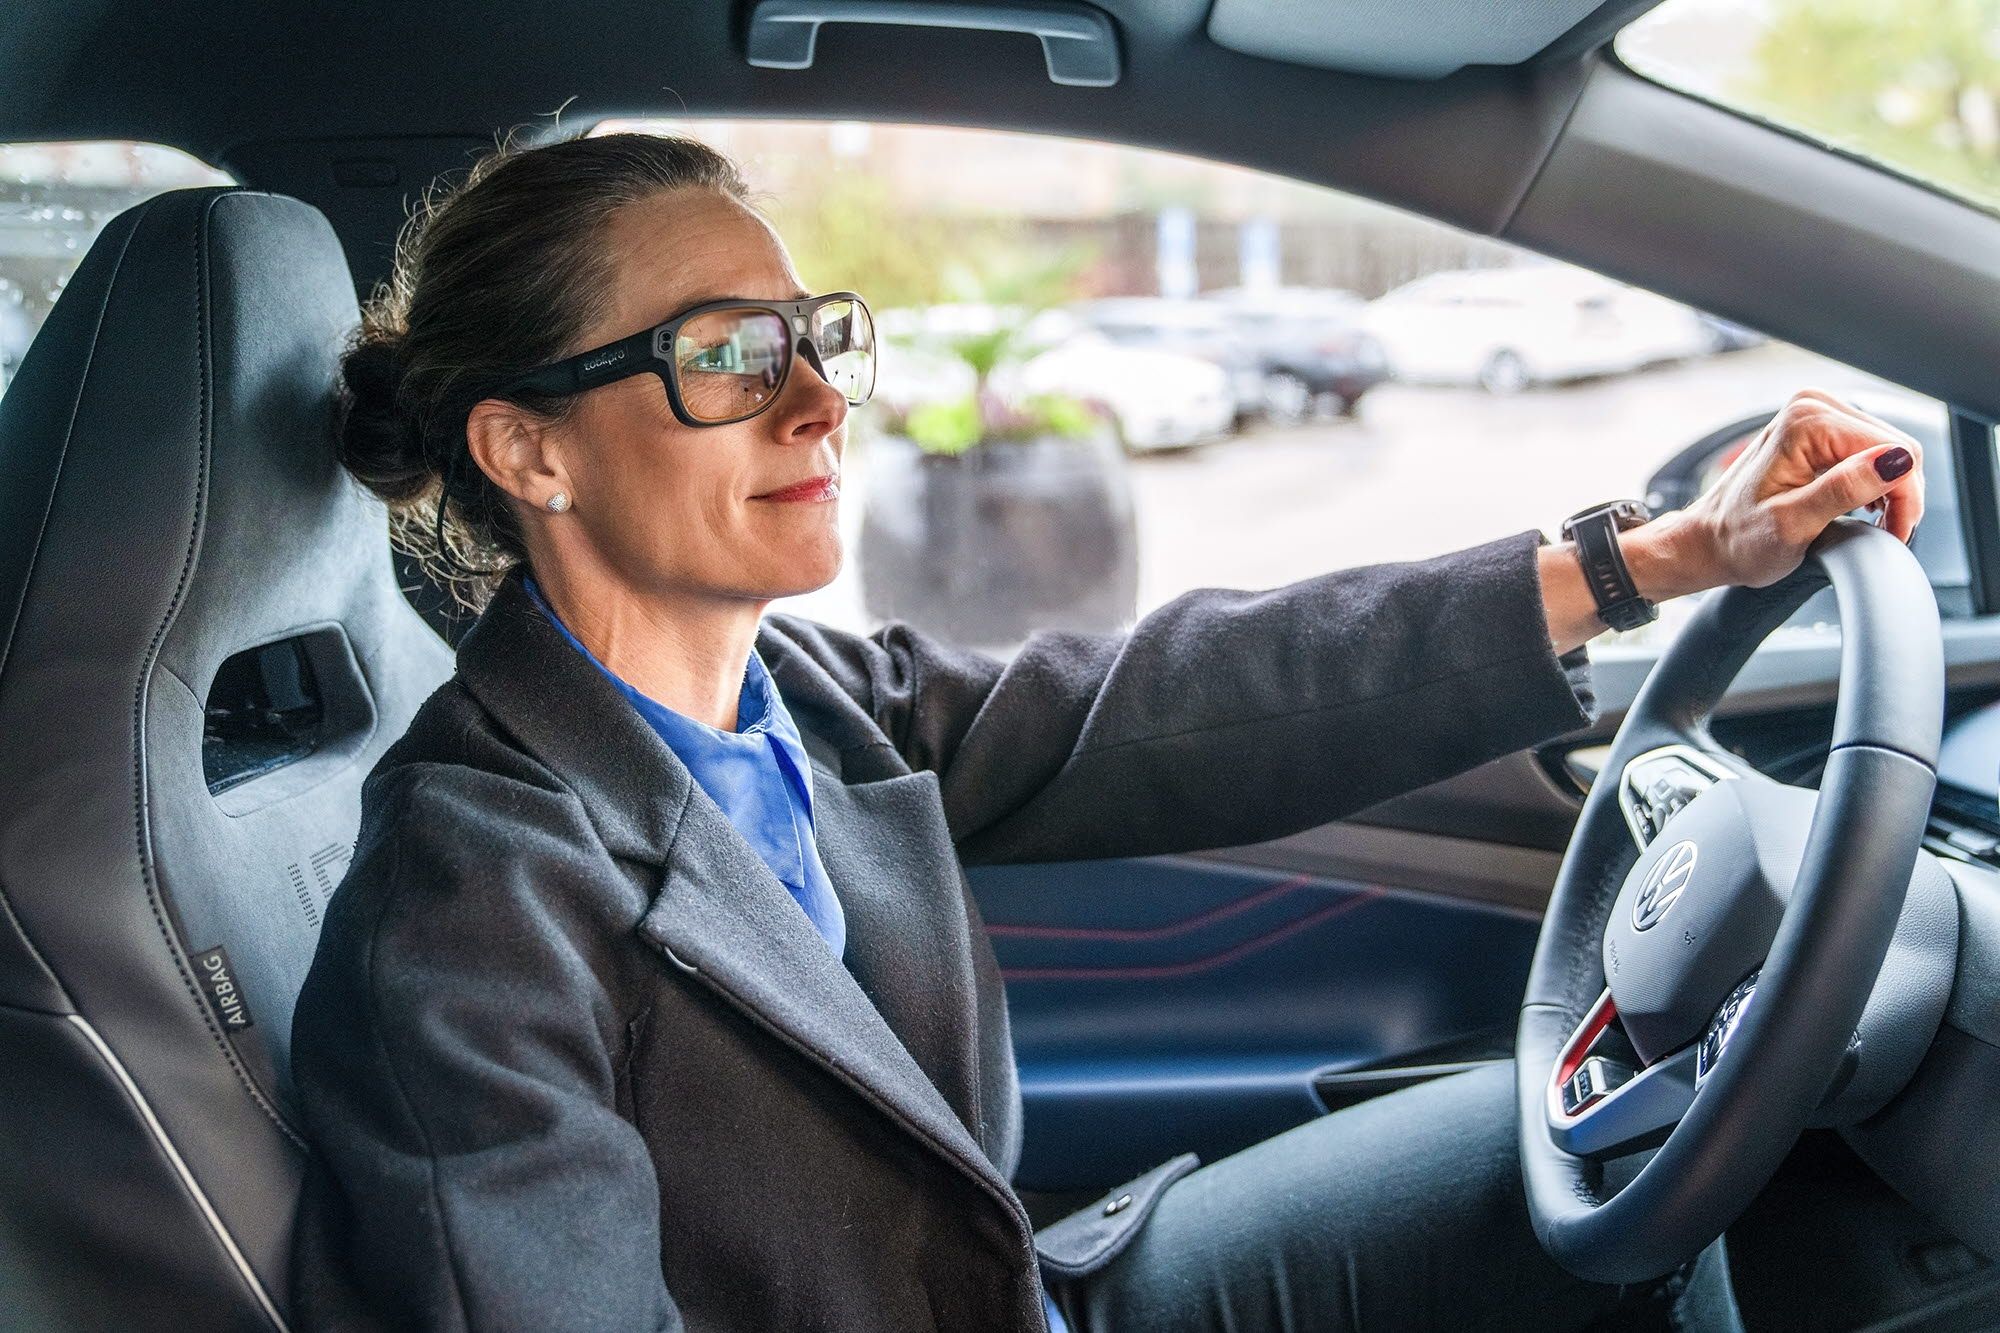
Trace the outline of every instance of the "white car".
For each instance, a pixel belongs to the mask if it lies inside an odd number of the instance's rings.
[[[1097,334],[1080,333],[1008,370],[1009,386],[1028,393],[1053,392],[1100,400],[1113,412],[1125,448],[1133,452],[1184,447],[1227,435],[1234,425],[1237,403],[1225,370],[1203,359],[1178,353],[1123,347]]]
[[[1715,343],[1695,311],[1659,296],[1566,265],[1550,264],[1488,270],[1436,273],[1412,281],[1369,304],[1361,325],[1383,345],[1395,376],[1406,381],[1478,385],[1494,393],[1512,393],[1536,384],[1632,371],[1654,363],[1709,354]]]
[[[1129,349],[1168,352],[1204,360],[1221,368],[1235,400],[1235,414],[1240,419],[1262,411],[1266,403],[1266,374],[1256,349],[1230,321],[1226,311],[1216,303],[1155,297],[1114,297],[1075,302],[1058,312],[1072,318],[1078,331],[1098,333],[1116,345]],[[1045,315],[1043,328],[1055,312]]]

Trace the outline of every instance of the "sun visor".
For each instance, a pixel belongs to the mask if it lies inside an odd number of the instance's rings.
[[[1600,7],[1601,0],[1513,0],[1503,5],[1484,0],[1443,0],[1433,3],[1410,3],[1406,0],[1216,0],[1207,23],[1207,33],[1216,44],[1240,53],[1307,66],[1410,79],[1439,79],[1469,64],[1518,64],[1544,49]]]

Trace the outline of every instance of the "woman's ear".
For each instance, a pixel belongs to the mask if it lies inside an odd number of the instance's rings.
[[[471,408],[466,427],[468,450],[476,464],[498,487],[531,508],[540,508],[553,492],[572,492],[551,430],[543,419],[501,399],[484,399]]]

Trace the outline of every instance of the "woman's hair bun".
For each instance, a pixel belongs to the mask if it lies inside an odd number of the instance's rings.
[[[421,429],[409,410],[401,392],[405,364],[401,337],[366,331],[342,359],[342,413],[339,425],[340,462],[363,484],[391,505],[405,504],[423,495],[433,478],[426,458]]]

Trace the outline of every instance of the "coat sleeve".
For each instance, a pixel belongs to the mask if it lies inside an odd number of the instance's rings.
[[[612,947],[630,932],[604,885],[623,880],[608,863],[576,798],[457,765],[424,764],[386,774],[394,789],[365,824],[356,860],[335,896],[294,1018],[294,1083],[320,1157],[299,1218],[292,1289],[310,1327],[388,1326],[459,1330],[680,1329],[661,1271],[658,1182],[642,1135],[617,1109],[615,1070],[627,1033]]]
[[[1307,829],[1593,721],[1597,711],[1584,649],[1557,657],[1551,647],[1536,555],[1546,538],[1532,530],[1432,559],[1342,570],[1265,591],[1196,589],[1145,615],[1128,633],[1039,632],[1007,662],[950,646],[899,622],[864,638],[799,621],[789,632],[870,712],[909,764],[938,773],[949,827],[968,862],[1039,861],[1163,853],[1248,843]]]

